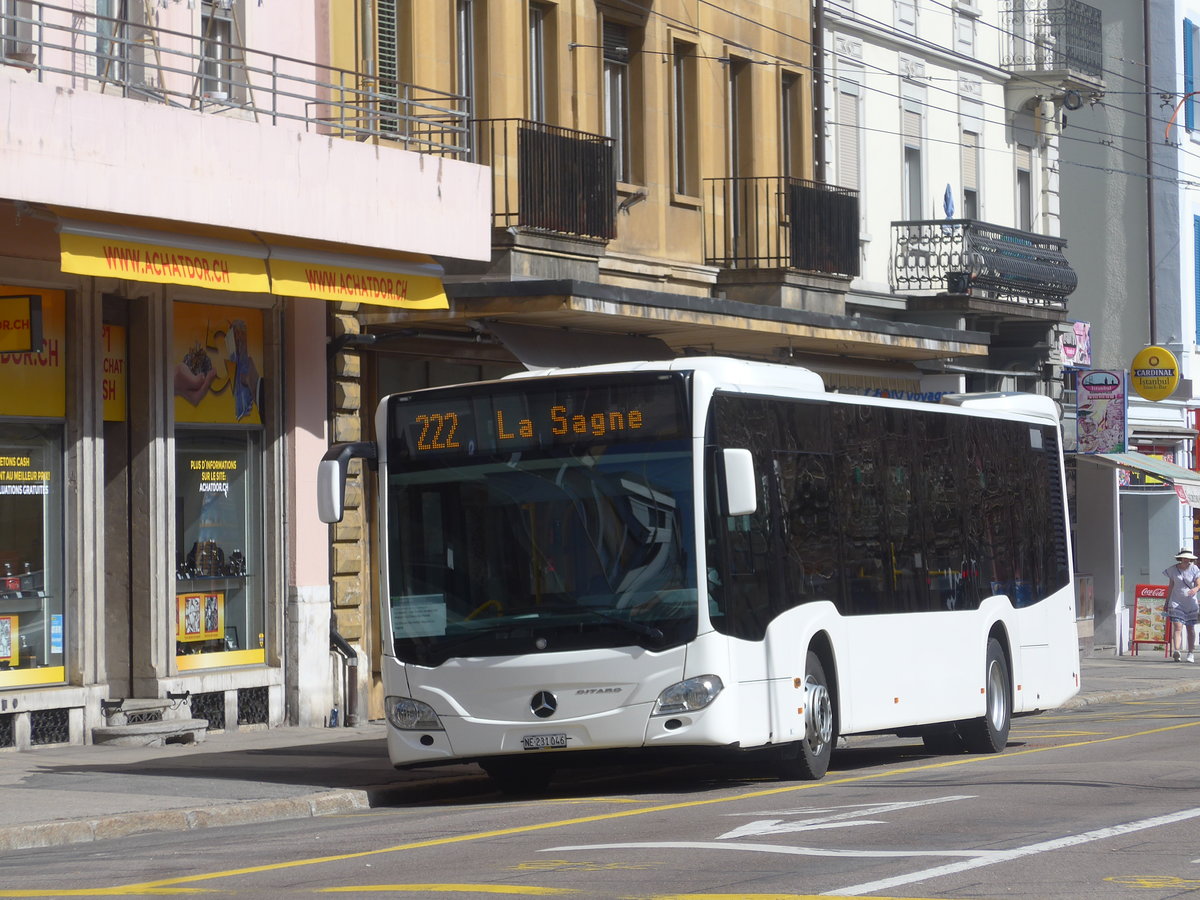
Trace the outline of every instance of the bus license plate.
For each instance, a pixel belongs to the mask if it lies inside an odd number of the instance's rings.
[[[543,734],[529,735],[522,737],[521,742],[525,750],[534,750],[550,748],[567,748],[567,735],[564,733],[555,733],[553,734]]]

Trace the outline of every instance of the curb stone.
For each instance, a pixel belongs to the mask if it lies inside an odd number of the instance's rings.
[[[319,792],[294,798],[257,801],[234,801],[218,806],[121,814],[106,817],[12,826],[0,828],[0,852],[84,843],[137,834],[188,831],[205,828],[314,817],[370,808],[368,793],[359,789]]]

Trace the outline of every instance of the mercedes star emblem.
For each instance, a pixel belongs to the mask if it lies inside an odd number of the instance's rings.
[[[540,718],[547,718],[553,715],[557,709],[557,699],[550,691],[541,691],[534,695],[531,701],[531,708],[534,714]]]

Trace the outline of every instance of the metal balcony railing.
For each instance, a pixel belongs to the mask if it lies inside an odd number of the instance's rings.
[[[616,237],[616,181],[613,138],[522,119],[475,119],[476,162],[491,166],[493,185],[493,222],[496,227],[516,227],[557,234],[607,240]]]
[[[117,95],[146,102],[284,125],[336,137],[394,143],[408,150],[463,159],[470,154],[466,97],[242,46],[207,34],[194,34],[161,28],[154,23],[115,18],[32,0],[0,0],[0,68],[37,82]],[[158,4],[145,4],[153,12]],[[143,3],[135,6],[141,16]]]
[[[726,268],[785,268],[832,275],[857,276],[860,272],[858,191],[782,176],[705,179],[705,263]]]
[[[1001,9],[1000,33],[1004,36],[1001,65],[1013,72],[1031,72],[1070,71],[1099,78],[1102,73],[1102,16],[1100,10],[1077,0],[1004,0]]]
[[[1077,287],[1077,276],[1064,257],[1065,240],[967,219],[892,222],[893,242],[889,278],[892,289],[900,294],[949,293],[1004,300],[1013,303],[1057,309],[1066,309],[1066,297]]]

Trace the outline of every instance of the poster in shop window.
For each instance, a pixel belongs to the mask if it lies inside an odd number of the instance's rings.
[[[186,593],[177,595],[177,629],[176,640],[182,642],[205,641],[225,638],[224,618],[225,594],[218,592],[204,592]]]
[[[175,396],[175,417],[177,422],[216,424],[262,424],[261,404],[265,385],[261,372],[264,343],[264,316],[262,311],[248,308],[176,303],[174,307],[174,348],[171,373]]]
[[[0,416],[20,416],[62,418],[66,413],[66,362],[65,292],[25,288],[0,284],[0,295],[35,293],[40,297],[42,313],[42,337],[39,352],[0,352]],[[0,329],[28,329],[30,324],[0,315]]]

